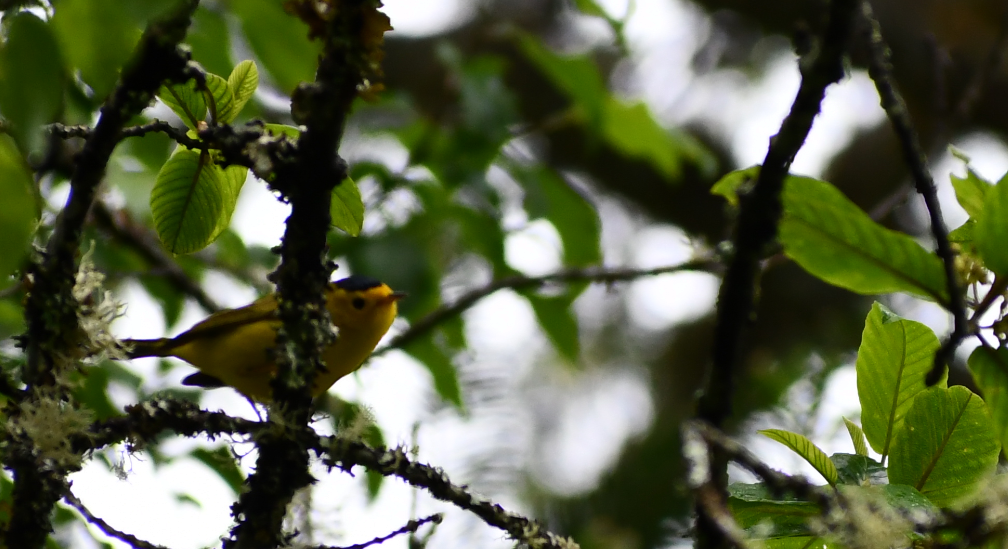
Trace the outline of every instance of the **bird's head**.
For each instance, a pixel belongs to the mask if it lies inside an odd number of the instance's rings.
[[[375,279],[357,274],[329,284],[327,291],[327,307],[333,322],[341,331],[356,330],[379,331],[383,335],[391,325],[397,314],[397,301],[406,295],[401,292],[395,292],[387,285]]]

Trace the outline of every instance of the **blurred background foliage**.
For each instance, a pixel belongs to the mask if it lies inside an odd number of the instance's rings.
[[[374,102],[357,102],[342,149],[366,203],[364,229],[356,239],[334,229],[328,243],[342,274],[366,272],[411,295],[401,306],[400,330],[463,293],[501,277],[593,265],[651,267],[685,261],[693,248],[714,247],[729,234],[731,219],[708,187],[723,174],[742,166],[736,138],[747,118],[761,113],[732,107],[726,98],[763,82],[780,62],[797,66],[789,41],[819,27],[825,2],[709,0],[566,1],[560,0],[485,0],[455,4],[444,24],[432,29],[386,35],[385,90]],[[462,454],[443,464],[454,480],[529,512],[586,547],[647,548],[673,545],[682,533],[689,510],[679,450],[679,422],[690,415],[709,360],[714,276],[667,275],[611,288],[572,283],[510,293],[511,300],[447,322],[402,349],[428,373],[430,397],[419,400],[420,457],[425,457],[423,425],[441,425]],[[165,7],[160,1],[56,0],[49,2],[4,2],[0,106],[7,135],[0,213],[1,274],[0,336],[8,338],[24,330],[16,268],[25,261],[29,238],[43,243],[65,198],[79,140],[56,140],[43,129],[44,123],[91,124],[144,26]],[[211,247],[190,256],[169,257],[152,233],[148,198],[157,173],[174,147],[166,136],[154,133],[121,142],[113,156],[84,241],[94,243],[93,260],[122,300],[140,287],[157,305],[168,333],[180,331],[186,307],[213,307],[231,287],[250,295],[271,289],[264,277],[278,262],[269,247],[229,228]],[[997,0],[876,0],[872,4],[895,55],[895,74],[930,152],[938,156],[950,140],[980,132],[997,141],[1008,127],[1005,70],[990,61],[1007,10]],[[763,277],[759,308],[735,408],[736,427],[757,411],[777,408],[796,380],[804,379],[818,395],[829,371],[853,357],[870,301],[816,281],[791,263],[775,262]],[[205,69],[225,76],[242,59],[255,59],[264,82],[239,119],[291,124],[286,99],[299,82],[312,80],[318,47],[278,0],[206,0],[197,11],[187,42]],[[926,238],[915,202],[906,200],[907,174],[888,123],[877,117],[835,138],[820,175],[888,224]],[[165,381],[180,378],[186,368],[164,361],[148,380],[128,364],[108,362],[87,370],[76,396],[101,419],[160,389],[189,399],[201,396]],[[237,490],[243,474],[223,446],[204,444],[186,451]],[[447,529],[437,546],[504,543],[493,534]],[[539,326],[510,348],[492,345],[495,331],[511,332],[528,317]],[[333,398],[326,402],[334,423],[352,424],[362,405]],[[976,75],[984,75],[982,90],[966,117],[955,108]],[[369,440],[410,443],[413,435],[378,424]],[[144,450],[156,466],[180,455],[154,444]],[[10,338],[0,347],[6,367],[15,368],[21,356]],[[675,28],[646,31],[651,13],[661,13]],[[134,122],[172,116],[161,104]],[[64,509],[56,519],[65,526],[79,519]],[[374,497],[383,486],[369,476],[366,489]],[[858,55],[852,56],[851,75],[862,72]],[[120,468],[113,453],[99,459]],[[185,492],[180,505],[201,499]],[[184,281],[196,281],[202,300]],[[787,103],[794,89],[780,89]],[[132,336],[139,326],[120,326]]]

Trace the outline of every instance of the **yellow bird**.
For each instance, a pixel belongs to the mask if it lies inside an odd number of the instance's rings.
[[[273,394],[270,382],[276,371],[272,351],[281,321],[276,317],[277,301],[272,293],[242,308],[218,311],[177,337],[148,340],[124,340],[130,358],[175,356],[201,370],[183,379],[183,385],[211,388],[230,386],[249,398],[261,402],[268,402]],[[326,368],[316,374],[312,391],[312,397],[322,394],[339,379],[358,369],[371,353],[389,328],[397,314],[397,301],[406,295],[374,279],[364,276],[354,275],[328,285],[326,289],[326,306],[336,330],[336,339],[323,351],[322,358]]]

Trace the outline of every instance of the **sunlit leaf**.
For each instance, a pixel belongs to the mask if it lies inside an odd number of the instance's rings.
[[[246,40],[265,70],[283,93],[291,93],[300,82],[313,81],[320,48],[319,42],[314,42],[308,39],[307,30],[302,22],[284,11],[282,3],[274,0],[241,0],[230,4],[231,11],[239,20]]]
[[[1004,246],[1008,239],[1008,178],[1004,178],[986,192],[982,210],[976,218],[977,224],[974,230],[974,240],[977,251],[985,266],[999,276],[1008,276],[1008,246]]]
[[[838,475],[836,467],[826,454],[806,437],[802,435],[779,429],[764,429],[757,432],[785,445],[804,459],[824,477],[831,486],[836,484]]]
[[[227,119],[233,115],[234,98],[230,87],[225,79],[217,75],[208,73],[206,76],[206,84],[208,97],[206,102],[212,118],[216,123],[226,123],[234,118]]]
[[[971,169],[967,166],[967,175],[963,178],[950,173],[950,179],[956,195],[957,200],[963,208],[972,218],[976,218],[983,210],[986,194],[993,186],[983,179]]]
[[[942,303],[949,302],[942,262],[937,256],[929,252],[907,235],[890,230],[875,222],[831,184],[810,178],[792,176],[786,180],[782,197],[784,210],[779,229],[779,237],[786,254],[811,274],[829,283],[862,294],[878,294],[903,291]]]
[[[890,453],[891,444],[915,398],[927,389],[924,379],[933,366],[934,355],[941,344],[932,330],[921,323],[900,318],[880,304],[876,302],[867,316],[856,363],[858,394],[862,409],[862,427],[872,448],[884,457]],[[944,387],[946,382],[943,378],[938,385]]]
[[[34,184],[29,171],[13,140],[8,136],[0,136],[0,203],[0,287],[7,286],[7,277],[20,266],[28,251],[31,237],[35,227],[37,208],[32,190]]]
[[[287,137],[294,141],[296,141],[300,136],[301,130],[297,127],[288,125],[271,123],[263,125],[268,132],[277,135],[282,135]]]
[[[330,213],[332,225],[352,236],[358,236],[363,225],[364,213],[364,206],[360,192],[355,182],[348,177],[333,189],[331,197]]]
[[[1003,447],[1008,443],[1008,348],[1002,347],[996,350],[982,346],[974,350],[968,360],[968,366],[978,387],[984,396],[985,401],[992,416],[995,431]]]
[[[191,130],[197,130],[199,122],[205,120],[207,112],[206,98],[203,93],[196,88],[196,83],[193,79],[183,83],[161,86],[156,96],[169,107],[186,125]]]
[[[844,417],[843,420],[850,436],[857,455],[868,456],[868,452],[865,434],[859,425]]]
[[[234,120],[247,103],[253,96],[258,86],[259,80],[259,75],[258,70],[254,62],[250,60],[244,60],[234,67],[228,78],[228,85],[233,94],[234,100],[231,111],[226,117],[222,117],[222,122],[229,123]]]
[[[888,472],[890,484],[904,484],[913,486],[938,507],[947,507],[973,491],[978,483],[995,469],[1001,445],[996,436],[992,420],[982,399],[961,385],[948,388],[934,387],[917,396],[905,418],[903,426],[897,431],[893,443]]]
[[[218,223],[210,237],[211,242],[215,241],[221,233],[228,228],[235,209],[240,192],[248,176],[248,168],[237,165],[232,165],[222,169],[217,166],[211,167],[221,172],[220,184],[221,183],[220,191],[223,201],[223,210],[218,219]]]
[[[0,50],[0,112],[9,126],[9,130],[25,153],[43,154],[46,136],[44,125],[56,121],[62,110],[64,94],[65,71],[60,50],[49,25],[30,12],[23,11],[4,18],[3,22],[6,32],[6,40]]]
[[[222,170],[211,162],[208,153],[179,148],[160,171],[151,194],[151,209],[155,228],[164,246],[174,254],[192,253],[206,247],[211,241],[219,226],[221,218],[225,211],[225,186]]]

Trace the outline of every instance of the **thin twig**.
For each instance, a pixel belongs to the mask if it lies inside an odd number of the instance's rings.
[[[375,351],[374,356],[379,355],[389,350],[403,348],[432,330],[441,323],[460,314],[474,305],[480,300],[500,290],[508,288],[513,289],[538,287],[553,283],[580,282],[584,281],[609,284],[634,280],[646,277],[677,272],[690,271],[719,272],[722,266],[716,259],[703,257],[680,264],[649,269],[639,269],[619,268],[609,269],[597,267],[566,269],[545,275],[532,277],[516,276],[503,278],[466,293],[451,303],[438,308],[416,322],[410,328],[393,338],[388,345]]]
[[[790,112],[782,123],[780,130],[772,139],[753,190],[743,199],[733,238],[734,256],[729,264],[719,292],[712,356],[712,369],[698,405],[697,416],[719,429],[731,415],[736,373],[744,351],[744,337],[751,322],[755,302],[760,263],[777,234],[777,229],[782,210],[781,195],[784,180],[797,153],[803,145],[821,105],[827,87],[844,77],[843,60],[860,0],[834,0],[830,3],[828,23],[818,49],[806,55],[800,62],[802,81]],[[710,549],[724,547],[728,542],[713,517],[707,516],[704,506],[697,508],[697,548]],[[727,499],[727,458],[722,452],[714,451],[710,455],[711,483],[722,499]]]
[[[356,544],[349,546],[333,547],[335,546],[320,546],[316,549],[363,549],[386,542],[398,536],[409,533],[410,534],[417,532],[422,525],[429,523],[440,524],[443,518],[442,514],[438,513],[418,520],[411,520],[401,528],[385,536],[377,537],[370,541],[360,544]]]
[[[892,76],[891,52],[883,39],[879,23],[874,17],[869,3],[865,0],[861,4],[862,19],[868,24],[865,39],[872,53],[869,64],[869,74],[875,84],[885,110],[901,145],[904,158],[911,172],[917,192],[923,197],[930,219],[931,232],[936,244],[936,251],[943,263],[949,302],[943,304],[952,312],[954,323],[953,331],[936,354],[934,366],[928,376],[929,385],[937,381],[956,347],[969,333],[964,297],[960,290],[955,268],[955,254],[948,237],[948,231],[943,218],[935,184],[928,165],[926,156],[903,99]]]
[[[135,549],[168,549],[164,546],[151,543],[119,530],[109,525],[107,522],[91,513],[77,497],[72,492],[68,491],[62,496],[66,502],[80,513],[89,522],[95,525],[104,533],[108,536],[122,541],[128,544]]]

